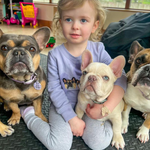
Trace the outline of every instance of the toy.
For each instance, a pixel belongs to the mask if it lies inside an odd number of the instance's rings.
[[[6,14],[6,17],[2,18],[2,22],[6,22],[9,26],[10,23],[9,16],[10,15]]]
[[[21,23],[22,21],[22,16],[21,11],[17,11],[16,14],[17,12],[17,17]]]
[[[13,13],[12,2],[12,0],[10,0],[10,7],[11,15],[10,19],[8,19],[4,20],[6,19],[2,20],[8,24],[6,25],[10,25],[10,23],[16,24],[15,23],[19,25],[20,23],[21,22],[17,19],[15,19],[15,17]]]
[[[46,48],[51,47],[51,48],[54,47],[56,41],[54,37],[50,37],[50,38],[46,46]]]
[[[19,19],[17,15],[17,12],[14,12],[15,19],[16,19],[20,20]]]
[[[21,10],[22,18],[22,27],[24,27],[26,23],[30,23],[31,26],[32,24],[35,29],[38,25],[37,20],[36,20],[38,12],[38,7],[37,9],[34,5],[34,3],[23,2],[19,2]]]

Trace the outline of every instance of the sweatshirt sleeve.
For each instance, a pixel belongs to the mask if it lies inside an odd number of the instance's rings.
[[[50,51],[48,55],[47,70],[48,86],[48,90],[50,98],[52,102],[55,107],[58,114],[62,115],[62,116],[66,122],[70,120],[71,119],[76,116],[76,114],[73,109],[72,106],[69,101],[61,85],[60,80],[58,69],[57,61],[56,57],[54,57],[51,51]]]
[[[101,62],[102,62],[108,65],[111,63],[112,59],[105,49],[104,45],[102,45],[104,44],[100,42],[100,46],[99,47],[101,48],[100,52],[101,52],[100,56],[102,56],[100,58]],[[127,85],[127,79],[125,71],[123,69],[122,74],[122,76],[116,80],[115,85],[117,85],[123,88],[124,90],[125,91],[126,91]]]
[[[123,69],[122,74],[122,76],[116,80],[115,85],[117,85],[123,88],[124,90],[124,92],[126,92],[127,86],[127,79],[125,71]]]

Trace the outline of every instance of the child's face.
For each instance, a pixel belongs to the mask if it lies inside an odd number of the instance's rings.
[[[87,42],[89,38],[91,33],[94,33],[97,28],[98,28],[99,22],[100,21],[95,21],[96,15],[96,10],[95,12],[94,7],[90,6],[90,3],[86,1],[82,7],[75,9],[71,10],[63,11],[61,17],[61,24],[63,32],[64,35],[68,43],[69,42],[74,44],[78,44],[82,43]]]

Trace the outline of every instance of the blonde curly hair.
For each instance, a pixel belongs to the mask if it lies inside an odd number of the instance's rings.
[[[60,22],[62,11],[67,10],[75,9],[83,6],[84,2],[87,1],[93,5],[96,11],[96,21],[99,20],[99,26],[95,32],[91,34],[89,40],[95,41],[99,41],[101,37],[103,29],[104,24],[106,19],[106,12],[104,8],[103,9],[100,3],[100,0],[59,0],[58,4],[57,11],[54,16],[52,25],[52,29],[53,35],[56,39],[57,42],[57,38],[65,40],[65,37],[63,36],[62,29],[60,23]]]

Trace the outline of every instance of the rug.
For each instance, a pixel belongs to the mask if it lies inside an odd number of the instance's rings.
[[[47,150],[43,144],[35,137],[31,131],[27,129],[26,125],[22,119],[21,118],[20,124],[13,126],[13,127],[15,130],[14,134],[8,137],[3,138],[3,137],[0,136],[0,150]],[[150,141],[144,144],[139,141],[136,137],[136,133],[137,133],[139,128],[142,124],[144,120],[141,113],[137,111],[133,110],[132,110],[130,114],[130,121],[129,119],[130,124],[128,129],[128,133],[124,134],[123,136],[125,140],[126,145],[124,149],[125,150],[149,150],[150,148]],[[83,138],[78,137],[74,137],[73,140],[73,142],[71,150],[90,150],[90,148],[88,148],[82,139]],[[50,103],[48,96],[47,87],[43,95],[44,101],[42,108],[42,111],[44,115],[48,118],[48,115]],[[3,106],[4,105],[0,104],[0,118],[3,123],[7,124],[7,121],[10,117],[11,116],[11,112],[8,112],[4,111]],[[40,63],[46,74],[47,72],[47,56],[42,54],[41,55],[41,59]],[[105,150],[116,150],[115,148],[110,146]]]

